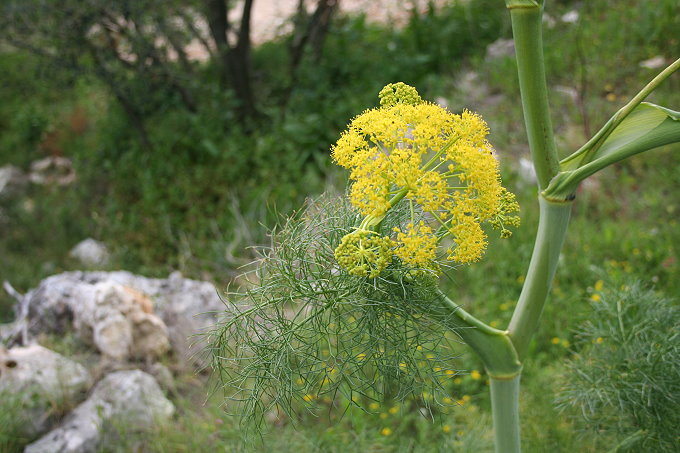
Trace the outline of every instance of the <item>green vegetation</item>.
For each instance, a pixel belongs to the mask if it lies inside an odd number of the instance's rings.
[[[677,321],[679,308],[676,301],[665,299],[635,282],[604,291],[602,300],[593,303],[593,318],[582,325],[577,336],[580,351],[568,364],[569,373],[574,378],[565,382],[565,388],[559,397],[563,405],[577,407],[585,417],[582,423],[589,429],[597,431],[616,431],[626,448],[649,451],[672,451],[677,445],[677,426],[680,421],[676,409],[680,390],[677,378],[680,374],[680,345]]]
[[[161,98],[146,122],[153,151],[142,145],[121,108],[97,79],[47,67],[33,55],[3,47],[0,62],[0,166],[10,163],[27,171],[31,161],[50,155],[64,155],[74,160],[78,182],[65,188],[29,186],[18,196],[0,200],[0,280],[8,280],[23,293],[47,275],[81,266],[67,257],[69,248],[90,235],[110,245],[114,256],[109,266],[157,277],[178,268],[187,276],[211,279],[223,288],[252,257],[246,246],[267,243],[266,230],[302,204],[304,198],[341,179],[330,167],[329,149],[351,116],[373,102],[375,93],[388,82],[402,81],[418,87],[426,98],[445,97],[454,112],[466,107],[481,113],[491,126],[491,141],[500,154],[506,185],[519,195],[523,223],[510,242],[496,241],[482,263],[455,271],[443,286],[477,316],[499,326],[508,324],[532,249],[536,225],[535,188],[520,175],[518,160],[528,155],[512,57],[486,58],[485,45],[511,32],[502,1],[483,0],[413,17],[401,31],[372,24],[361,17],[335,17],[320,60],[304,59],[289,99],[282,105],[290,81],[280,69],[287,64],[286,40],[267,43],[253,50],[257,92],[264,118],[252,132],[231,124],[235,114],[232,95],[208,87],[216,75],[208,62],[196,76],[206,84],[198,112],[188,112],[171,96]],[[525,452],[604,452],[641,430],[666,429],[650,422],[656,414],[638,412],[635,373],[620,381],[611,376],[608,389],[627,406],[625,417],[612,417],[613,407],[598,403],[591,414],[601,431],[584,430],[577,404],[588,386],[576,386],[576,369],[594,373],[609,360],[592,342],[607,337],[607,306],[634,296],[618,290],[622,283],[636,278],[650,291],[634,293],[643,308],[653,311],[660,294],[680,295],[679,162],[677,145],[628,160],[588,181],[579,191],[555,283],[540,329],[530,347],[522,381],[523,436]],[[366,400],[367,413],[353,406],[345,412],[347,399],[319,400],[317,414],[303,412],[295,425],[285,416],[266,418],[269,429],[262,439],[244,438],[238,420],[225,414],[219,393],[206,400],[205,377],[181,376],[175,401],[180,411],[174,421],[149,435],[136,434],[122,422],[103,452],[258,451],[293,452],[372,451],[388,452],[491,451],[492,441],[487,381],[481,364],[461,345],[451,366],[462,371],[451,380],[452,408],[435,414],[434,420],[421,416],[421,398],[383,404]],[[676,1],[596,0],[585,2],[548,2],[548,12],[555,24],[544,23],[547,75],[560,156],[569,154],[658,71],[639,66],[640,62],[660,55],[668,61],[678,57],[680,17]],[[665,105],[680,105],[680,78],[676,73],[649,100]],[[11,427],[1,422],[0,451],[16,451],[26,439],[12,438]],[[635,353],[658,342],[677,353],[678,335],[667,334],[632,347]],[[677,300],[664,303],[665,320],[671,327],[677,324]],[[0,291],[0,321],[10,320],[12,299]],[[578,6],[581,19],[575,24],[560,22],[561,15]],[[460,82],[466,70],[478,74],[473,84]],[[621,361],[640,359],[622,349]],[[500,304],[468,304],[472,301],[501,300]],[[659,441],[656,451],[672,451]]]

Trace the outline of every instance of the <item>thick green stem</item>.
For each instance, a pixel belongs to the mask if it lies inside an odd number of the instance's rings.
[[[523,5],[519,7],[510,7],[518,70],[521,97],[529,144],[537,176],[538,184],[541,190],[545,189],[554,175],[559,172],[559,164],[554,139],[548,103],[548,92],[546,84],[543,58],[542,39],[542,8],[537,5],[531,6],[534,2],[519,2]]]
[[[495,453],[521,453],[520,442],[519,401],[520,379],[520,375],[511,379],[507,380],[490,379],[491,395],[495,444]]]
[[[524,357],[531,339],[538,327],[540,317],[549,292],[556,269],[569,221],[572,202],[554,203],[539,196],[540,217],[537,235],[532,256],[520,297],[509,326],[509,334],[521,361]]]

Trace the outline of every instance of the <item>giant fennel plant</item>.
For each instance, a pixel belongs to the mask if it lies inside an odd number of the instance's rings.
[[[544,71],[541,30],[544,2],[536,0],[505,0],[512,18],[524,118],[539,189],[538,202],[540,217],[532,258],[509,326],[498,330],[473,316],[437,287],[439,279],[455,272],[456,266],[472,264],[481,258],[487,245],[487,225],[506,239],[519,224],[516,197],[502,186],[495,152],[486,138],[489,129],[480,116],[466,110],[458,115],[422,99],[414,88],[402,83],[389,84],[380,93],[380,107],[367,110],[353,119],[332,149],[332,160],[349,171],[350,185],[346,196],[327,194],[315,200],[277,232],[253,275],[253,284],[243,293],[229,294],[230,312],[213,334],[213,362],[231,399],[241,402],[239,412],[259,422],[271,411],[282,411],[294,418],[302,406],[312,408],[321,399],[359,405],[380,398],[418,397],[425,406],[451,404],[447,383],[456,373],[453,368],[455,350],[450,343],[462,340],[480,357],[489,376],[496,452],[520,453],[519,395],[520,378],[531,338],[537,329],[556,269],[577,187],[585,178],[610,165],[645,150],[680,141],[680,113],[641,101],[680,65],[680,59],[669,66],[606,123],[589,141],[567,158],[559,161],[552,130]]]

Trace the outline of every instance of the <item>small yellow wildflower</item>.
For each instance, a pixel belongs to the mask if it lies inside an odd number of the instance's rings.
[[[449,425],[443,425],[442,427],[442,431],[445,433],[450,433],[451,431],[451,426]]]
[[[474,370],[470,373],[470,377],[474,380],[480,380],[482,376],[480,372],[476,370]]]
[[[468,395],[462,395],[464,396],[460,399],[456,401],[458,405],[460,405],[462,406],[468,403],[471,399],[472,398]]]
[[[593,341],[595,342],[593,343],[600,344],[604,342],[604,339],[601,337],[599,337]]]
[[[315,396],[311,394],[305,394],[303,398],[304,401],[309,402],[313,401],[315,398]]]
[[[442,400],[443,403],[445,404],[449,404],[449,405],[453,403],[453,400],[449,397],[444,397]]]
[[[374,410],[375,410],[379,409],[380,405],[380,404],[376,402],[373,402],[369,404],[369,409]]]
[[[594,286],[595,291],[602,291],[604,284],[603,280],[597,280]]]
[[[399,410],[398,406],[394,406],[390,408],[388,412],[393,415],[397,414],[399,411]]]
[[[452,376],[456,374],[457,373],[453,370],[446,370],[445,373],[447,376]]]
[[[555,345],[560,344],[561,340],[561,339],[557,337],[553,337],[551,340],[551,343]]]
[[[601,301],[601,295],[597,293],[595,293],[591,295],[590,298],[592,301],[597,302]]]
[[[381,430],[381,434],[384,436],[388,436],[392,434],[392,430],[390,428],[386,427]]]

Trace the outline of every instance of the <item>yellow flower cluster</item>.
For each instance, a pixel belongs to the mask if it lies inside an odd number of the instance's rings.
[[[486,235],[480,225],[486,222],[502,230],[501,237],[509,237],[509,232],[504,225],[518,226],[519,218],[510,214],[519,208],[512,194],[501,186],[498,163],[487,140],[488,127],[479,115],[466,111],[461,114],[454,114],[439,106],[422,100],[415,89],[402,83],[387,85],[380,93],[381,107],[367,110],[352,120],[347,129],[332,148],[332,157],[337,164],[350,170],[350,198],[352,203],[367,219],[363,226],[369,228],[378,224],[396,203],[405,200],[427,214],[429,224],[437,228],[436,232],[423,221],[414,227],[415,220],[403,231],[397,230],[394,255],[410,266],[433,268],[437,244],[445,237],[451,237],[453,243],[448,252],[448,258],[461,263],[468,263],[480,259],[486,247]]]

